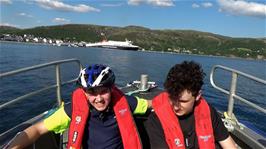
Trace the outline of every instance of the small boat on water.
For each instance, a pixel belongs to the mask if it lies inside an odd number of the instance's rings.
[[[127,50],[131,50],[135,51],[139,49],[141,47],[132,44],[132,41],[127,40],[123,41],[120,41],[106,40],[101,41],[103,42],[89,43],[84,46],[88,47],[92,47],[105,48],[116,49]]]
[[[222,117],[223,122],[233,138],[240,148],[245,149],[253,148],[256,149],[266,149],[266,138],[265,134],[261,133],[254,128],[239,121],[237,119],[234,115],[233,108],[234,110],[234,100],[238,100],[243,102],[251,108],[258,110],[264,114],[266,114],[265,108],[263,108],[236,94],[237,78],[239,76],[247,78],[255,81],[262,84],[262,85],[266,85],[266,81],[248,74],[241,72],[237,70],[222,66],[218,65],[213,66],[210,76],[210,81],[213,87],[218,90],[222,92],[228,96],[228,109],[224,115],[224,111],[219,111]],[[82,68],[80,61],[76,59],[68,59],[66,60],[61,60],[33,66],[20,69],[4,73],[0,73],[0,79],[6,77],[13,77],[14,75],[26,72],[51,66],[55,66],[56,78],[56,84],[40,89],[19,97],[13,100],[7,102],[0,105],[0,110],[4,109],[17,102],[22,100],[26,100],[31,96],[39,94],[48,90],[55,89],[57,94],[57,102],[59,107],[62,102],[61,99],[61,88],[63,85],[70,84],[76,81],[77,78],[63,82],[61,82],[60,69],[61,64],[70,63],[78,63],[77,67]],[[156,82],[149,82],[148,75],[142,75],[139,81],[130,82],[126,85],[120,88],[124,93],[130,95],[134,95],[145,98],[150,99],[162,92],[163,90],[156,85]],[[38,148],[36,149],[53,148],[58,149],[65,148],[67,143],[67,131],[62,134],[55,134],[51,132],[45,135],[40,137],[35,143],[27,148]],[[47,115],[48,111],[45,112],[30,119],[0,134],[0,147],[2,148],[4,144],[8,142],[19,132],[23,130],[29,126],[43,119]],[[215,84],[214,76],[217,69],[221,69],[232,73],[232,79],[230,91],[226,90]],[[139,133],[142,133],[143,129],[141,124],[145,122],[146,117],[136,117],[136,123],[139,129]]]

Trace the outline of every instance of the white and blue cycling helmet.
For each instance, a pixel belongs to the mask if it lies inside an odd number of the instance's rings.
[[[108,67],[104,65],[100,64],[95,64],[90,66],[89,66],[81,70],[79,76],[77,83],[81,85],[84,89],[91,89],[97,87],[110,87],[114,84],[115,80],[115,76],[112,70]]]

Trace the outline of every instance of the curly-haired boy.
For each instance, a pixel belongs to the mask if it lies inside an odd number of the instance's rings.
[[[160,94],[153,99],[152,104],[154,111],[149,117],[145,125],[150,141],[151,148],[187,148],[191,149],[198,148],[202,149],[219,148],[228,148],[232,149],[236,148],[235,143],[224,126],[216,110],[206,102],[201,93],[201,88],[203,84],[203,80],[205,75],[200,65],[192,61],[185,61],[180,64],[177,64],[170,69],[164,84],[165,91]]]

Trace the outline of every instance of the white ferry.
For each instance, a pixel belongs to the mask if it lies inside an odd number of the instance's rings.
[[[104,40],[103,41],[94,43],[90,43],[86,44],[86,47],[93,47],[104,48],[117,49],[128,50],[132,50],[136,51],[136,50],[140,49],[140,47],[132,44],[132,41],[128,40],[122,41]]]

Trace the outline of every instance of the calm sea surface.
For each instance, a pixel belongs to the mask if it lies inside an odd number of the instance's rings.
[[[95,63],[100,63],[109,65],[114,71],[116,75],[116,83],[120,86],[124,86],[128,81],[139,80],[141,73],[149,74],[149,80],[155,81],[162,87],[165,78],[169,70],[174,64],[179,63],[185,60],[192,60],[201,64],[206,74],[205,81],[203,88],[203,95],[211,104],[219,110],[227,110],[227,96],[211,87],[209,79],[209,74],[213,65],[222,65],[236,69],[253,75],[262,79],[266,80],[266,61],[249,60],[218,57],[173,54],[148,52],[115,50],[105,49],[61,47],[43,45],[10,43],[0,42],[0,72],[2,73],[20,68],[39,64],[59,60],[73,58],[79,59],[84,66]],[[7,78],[1,78],[0,83],[0,103],[13,99],[24,94],[50,85],[55,84],[55,74],[54,67],[51,67],[39,70],[17,75]],[[1,133],[17,124],[45,111],[56,105],[55,91],[49,91],[41,95],[33,97],[29,99],[18,103],[0,111],[0,133]],[[266,107],[266,87],[252,81],[240,77],[237,83],[237,94],[250,100],[251,102],[256,103],[263,107]],[[266,133],[266,116],[260,112],[254,110],[237,100],[234,110],[235,114],[240,121],[246,121],[251,123],[256,127]],[[62,82],[74,78],[79,74],[78,69],[75,64],[64,64],[61,68]],[[223,71],[218,71],[216,76],[217,84],[229,90],[231,75]],[[63,99],[66,101],[70,100],[71,93],[75,87],[75,83],[62,88]]]

